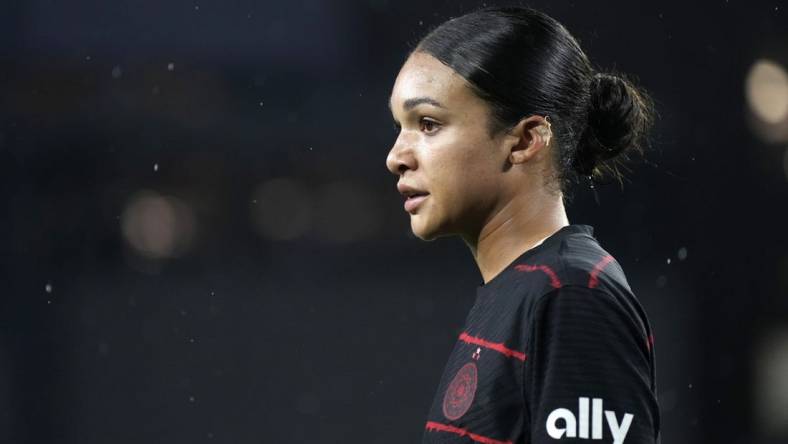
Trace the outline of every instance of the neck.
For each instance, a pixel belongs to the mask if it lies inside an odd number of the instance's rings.
[[[569,223],[563,203],[561,194],[554,196],[541,191],[517,195],[494,213],[483,226],[476,238],[464,237],[464,240],[471,250],[485,284],[495,277],[517,258]]]

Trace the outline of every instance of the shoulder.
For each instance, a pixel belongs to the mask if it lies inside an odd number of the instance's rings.
[[[527,324],[533,325],[539,322],[569,320],[600,326],[615,323],[637,337],[648,337],[651,333],[646,314],[630,287],[622,267],[613,255],[604,249],[591,235],[573,235],[563,239],[559,245],[516,264],[514,270],[520,274],[519,279],[528,282],[529,295],[524,302],[524,313]]]
[[[580,341],[584,338],[596,337],[606,343],[627,342],[639,349],[645,359],[649,359],[653,338],[649,322],[643,309],[632,294],[612,291],[608,288],[573,285],[566,285],[542,295],[534,301],[527,323],[531,326],[530,333],[537,336],[547,331],[558,332],[560,337],[568,338],[573,337]]]
[[[535,309],[551,296],[563,293],[565,299],[577,299],[578,304],[605,303],[605,309],[614,309],[641,324],[646,324],[645,314],[630,287],[622,267],[613,255],[604,249],[590,233],[582,232],[575,232],[568,235],[533,254],[515,261],[507,272],[507,276],[497,289],[505,296],[498,301],[505,300],[509,306],[520,305],[522,319],[528,324],[536,314]]]
[[[532,321],[535,322],[549,320],[544,318],[586,315],[590,317],[596,316],[608,319],[614,319],[623,316],[636,320],[638,316],[637,311],[632,309],[631,305],[628,301],[631,295],[613,292],[609,288],[590,287],[582,285],[569,284],[545,293],[534,299],[533,305],[534,307]]]
[[[557,249],[547,251],[515,265],[514,270],[525,274],[523,278],[542,282],[542,294],[564,286],[573,286],[631,292],[630,288],[622,268],[614,256],[600,246],[594,238],[588,237],[573,237],[564,240]]]

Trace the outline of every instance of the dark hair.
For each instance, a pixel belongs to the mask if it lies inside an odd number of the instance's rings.
[[[648,142],[647,134],[653,123],[654,110],[651,98],[622,74],[600,73],[595,70],[573,36],[559,23],[544,13],[525,7],[488,7],[445,22],[425,36],[412,52],[425,52],[451,68],[468,81],[476,94],[490,104],[492,111],[489,131],[492,135],[515,125],[522,119],[533,114],[549,116],[555,140],[556,182],[562,192],[567,193],[570,182],[585,176],[595,179],[611,174],[621,182],[623,176],[618,169],[628,159],[627,152],[635,151],[643,154],[643,144]]]

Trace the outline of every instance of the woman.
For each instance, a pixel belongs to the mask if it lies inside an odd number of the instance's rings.
[[[655,358],[650,324],[616,260],[597,243],[591,226],[570,224],[563,205],[569,186],[581,177],[592,179],[607,172],[621,179],[616,164],[629,151],[641,151],[654,112],[647,95],[621,76],[596,72],[574,38],[559,23],[540,12],[524,8],[486,8],[446,22],[427,35],[410,54],[397,76],[389,103],[399,132],[385,162],[397,178],[414,234],[424,240],[458,234],[470,248],[484,281],[447,363],[426,422],[423,442],[538,443],[596,441],[632,444],[658,442],[660,415],[656,397]]]

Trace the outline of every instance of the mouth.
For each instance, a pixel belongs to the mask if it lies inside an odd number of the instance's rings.
[[[405,211],[412,214],[421,204],[429,195],[429,193],[417,193],[419,192],[407,195],[405,200],[404,207]]]

